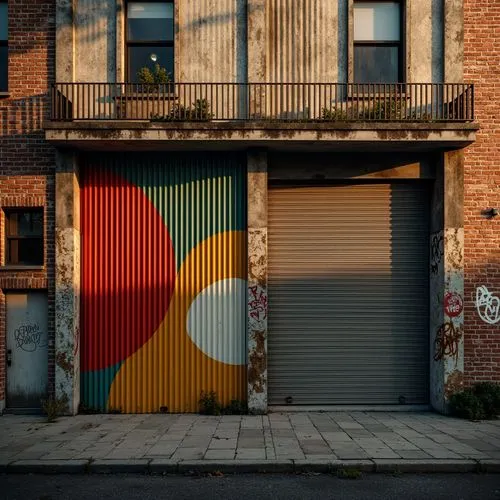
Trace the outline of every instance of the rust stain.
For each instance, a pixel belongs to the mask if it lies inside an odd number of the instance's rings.
[[[453,233],[447,235],[447,244],[451,248],[448,256],[449,260],[449,264],[453,269],[461,271],[463,266],[463,256],[461,240],[458,236],[458,229],[454,229]]]
[[[464,388],[464,373],[458,370],[454,370],[447,378],[444,389],[445,397],[448,400],[451,396],[451,395],[456,393],[460,391]]]
[[[67,354],[64,352],[58,352],[55,357],[56,365],[60,367],[66,374],[70,374],[73,368],[73,366],[72,361],[68,359]]]
[[[249,356],[248,377],[248,382],[255,393],[264,393],[264,375],[267,368],[267,360],[265,348],[265,331],[255,331],[252,335],[255,342],[255,347],[251,352]]]

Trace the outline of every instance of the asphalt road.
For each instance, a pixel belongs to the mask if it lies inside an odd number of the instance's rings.
[[[342,479],[329,475],[295,475],[261,474],[251,475],[208,477],[117,475],[0,475],[0,500],[101,500],[187,499],[224,499],[253,500],[270,499],[274,500],[317,499],[356,499],[411,500],[415,499],[436,500],[500,500],[500,475],[489,475],[467,474],[462,475],[448,474],[416,475],[404,474],[396,476],[379,474],[365,475],[357,479]]]

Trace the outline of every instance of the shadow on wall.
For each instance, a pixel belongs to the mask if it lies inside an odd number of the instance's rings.
[[[2,137],[31,134],[38,134],[43,133],[43,122],[50,117],[50,104],[49,93],[41,94],[29,96],[21,99],[10,99],[0,103],[0,133]]]
[[[428,203],[425,186],[413,192],[408,185],[395,183],[389,188],[364,185],[355,188],[338,186],[324,195],[334,199],[331,210],[320,210],[305,188],[301,203],[294,207],[294,188],[285,187],[289,194],[270,194],[269,239],[269,387],[271,404],[285,404],[287,396],[292,396],[295,404],[313,404],[319,401],[325,404],[426,404],[429,400],[429,304],[427,291],[429,286],[428,243]],[[301,215],[310,204],[311,218]],[[292,218],[286,218],[289,211],[296,211]],[[294,221],[301,221],[293,233]],[[311,227],[315,227],[315,238],[311,237]],[[368,189],[362,197],[358,189]]]
[[[30,174],[36,175],[41,173],[40,168],[53,170],[55,163],[55,150],[52,145],[45,141],[43,122],[49,117],[48,94],[40,94],[22,99],[10,99],[2,102],[0,106],[0,145],[2,153],[0,157],[0,166],[8,170],[17,169],[15,173]]]
[[[58,30],[67,27],[70,22],[74,22],[76,29],[75,33],[76,43],[76,65],[81,64],[81,71],[77,71],[77,74],[86,73],[84,62],[87,58],[94,61],[102,56],[94,54],[104,51],[107,70],[107,81],[115,81],[116,76],[116,66],[115,61],[117,44],[122,42],[116,38],[117,28],[117,21],[122,15],[122,7],[115,2],[104,0],[79,0],[73,15],[66,15],[66,23],[59,23]],[[246,14],[247,4],[246,0],[235,0],[234,12],[222,12],[212,15],[202,15],[194,20],[190,20],[177,26],[177,30],[185,32],[226,25],[231,23],[235,24],[235,49],[236,81],[243,82],[247,80],[247,58],[246,54],[247,18]],[[180,18],[185,18],[189,12],[192,16],[194,8],[200,10],[200,6],[186,8],[186,13]],[[87,68],[91,73],[99,68]],[[211,81],[210,75],[202,81]],[[202,7],[207,12],[214,9]],[[215,54],[221,47],[215,47]],[[96,82],[95,78],[89,79]],[[193,0],[193,4],[199,3]],[[226,53],[221,57],[227,57]],[[208,67],[205,71],[209,71]]]

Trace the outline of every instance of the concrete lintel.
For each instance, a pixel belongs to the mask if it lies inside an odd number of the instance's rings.
[[[55,387],[56,397],[66,399],[68,403],[68,414],[76,414],[78,410],[80,393],[80,353],[79,349],[80,331],[80,207],[78,173],[75,154],[58,152],[56,159],[56,271],[55,281],[56,285],[55,296]]]
[[[267,295],[267,152],[250,150],[248,154],[247,188],[248,192],[248,299],[247,315],[248,327],[248,386],[247,393],[249,412],[257,414],[267,413],[267,308],[268,302]]]
[[[318,144],[339,143],[382,143],[417,144],[436,143],[443,147],[454,148],[464,147],[474,142],[476,129],[466,128],[449,129],[445,128],[405,128],[401,129],[363,128],[354,129],[346,128],[298,128],[284,127],[248,128],[244,127],[234,128],[220,128],[179,129],[150,127],[137,129],[132,127],[124,129],[102,128],[76,128],[68,127],[63,129],[51,128],[46,130],[46,140],[60,146],[95,143],[107,141],[117,143],[132,142],[139,146],[141,142],[166,142],[191,144],[202,141],[207,144],[225,142],[229,145],[236,142],[268,144],[304,142]]]
[[[271,153],[270,158],[272,167],[269,171],[269,181],[311,181],[347,179],[435,179],[435,166],[433,160],[434,155],[417,153],[411,154],[407,152],[388,155],[384,153],[366,153],[360,152],[344,154],[340,152],[334,155],[320,152],[282,152]]]

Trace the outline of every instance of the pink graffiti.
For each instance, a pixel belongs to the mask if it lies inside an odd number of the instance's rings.
[[[265,320],[267,317],[267,306],[268,302],[267,297],[264,291],[261,287],[257,286],[253,286],[249,288],[250,297],[249,295],[249,316],[259,321]]]

